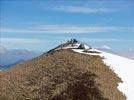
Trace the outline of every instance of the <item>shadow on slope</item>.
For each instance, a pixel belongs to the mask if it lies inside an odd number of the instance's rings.
[[[109,100],[103,97],[101,92],[97,87],[95,84],[95,81],[94,80],[96,76],[95,74],[91,74],[91,72],[87,72],[81,75],[76,77],[76,81],[69,85],[68,84],[68,88],[64,91],[60,92],[60,94],[56,95],[53,96],[52,99],[49,100]],[[57,91],[56,89],[55,91]]]

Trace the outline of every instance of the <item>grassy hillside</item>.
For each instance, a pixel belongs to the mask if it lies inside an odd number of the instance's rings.
[[[122,80],[107,66],[102,62],[102,58],[98,56],[92,56],[76,53],[70,50],[62,50],[51,53],[44,54],[39,57],[36,58],[23,64],[19,64],[6,71],[0,72],[0,100],[126,100],[125,96],[119,91],[117,89],[118,84]]]

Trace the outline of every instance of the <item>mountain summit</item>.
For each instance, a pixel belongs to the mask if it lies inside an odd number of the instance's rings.
[[[79,41],[76,39],[70,39],[72,40],[68,40],[67,42],[61,44],[53,49],[49,51],[48,52],[48,53],[51,52],[62,49],[83,49],[85,50],[88,49],[92,48],[85,43],[83,43]]]
[[[61,44],[55,48],[40,56],[33,59],[22,64],[19,64],[7,70],[3,71],[0,72],[0,100],[126,100],[126,98],[121,91],[118,90],[118,83],[122,82],[121,78],[118,77],[116,73],[114,73],[112,69],[104,63],[103,58],[106,54],[103,52],[97,50],[92,48],[86,44],[79,41],[75,39],[71,39],[71,40]]]

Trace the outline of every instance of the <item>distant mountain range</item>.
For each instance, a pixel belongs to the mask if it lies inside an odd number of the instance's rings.
[[[0,64],[1,68],[7,68],[11,66],[13,66],[19,63],[21,63],[27,60],[29,60],[35,57],[40,55],[40,53],[36,53],[32,51],[17,49],[9,50],[4,47],[0,46]]]

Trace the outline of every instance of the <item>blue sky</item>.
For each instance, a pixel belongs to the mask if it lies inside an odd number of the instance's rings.
[[[1,45],[10,49],[25,49],[37,51],[45,51],[56,46],[56,45],[69,39],[74,38],[87,43],[94,47],[104,47],[104,48],[108,47],[113,49],[117,51],[124,50],[134,50],[134,0],[84,0],[86,1],[80,0],[0,0],[0,28],[0,32],[1,38],[0,45]]]

